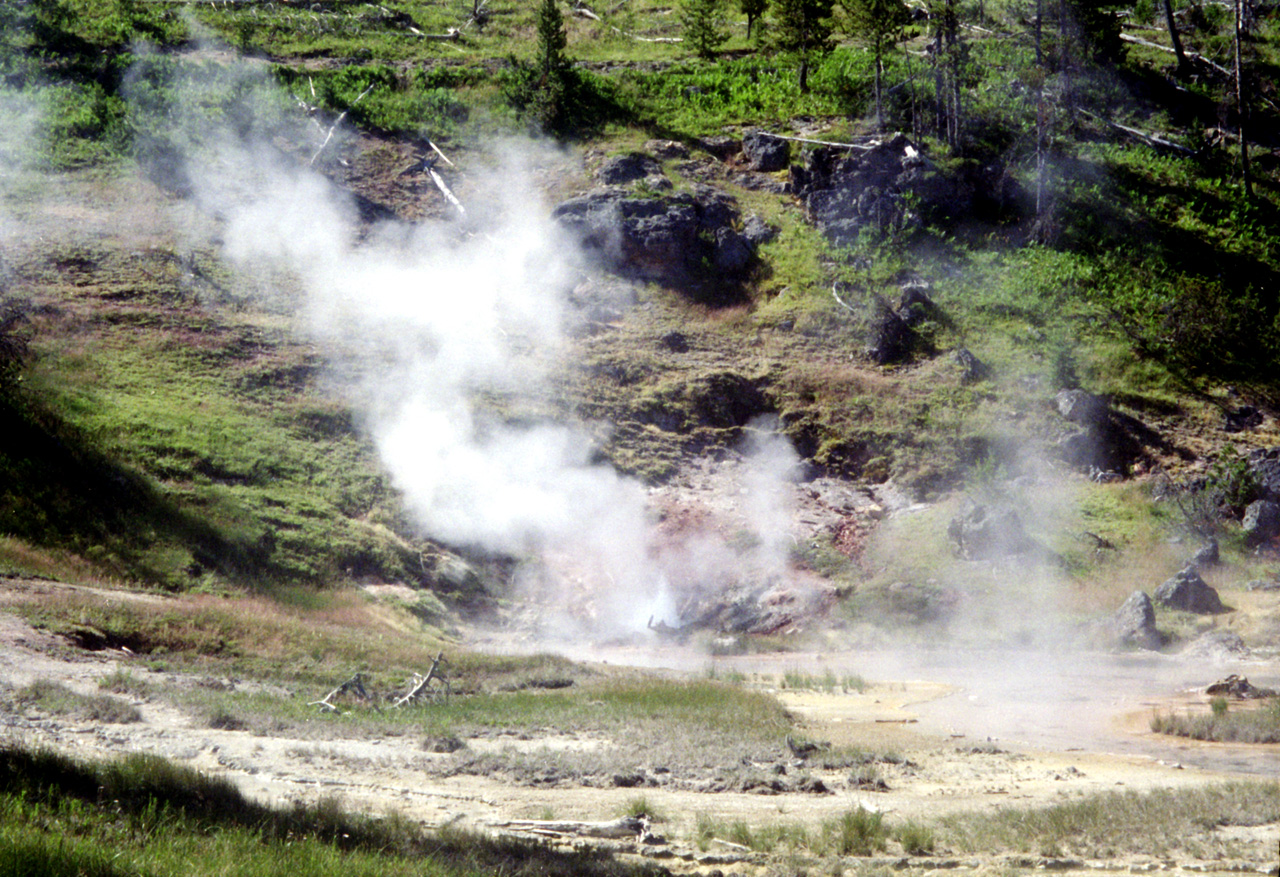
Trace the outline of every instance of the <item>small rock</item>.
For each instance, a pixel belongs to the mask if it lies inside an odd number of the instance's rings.
[[[745,221],[743,235],[749,243],[757,247],[773,240],[777,236],[779,229],[769,224],[756,214],[751,214]]]
[[[955,350],[954,359],[961,369],[961,385],[967,385],[981,381],[990,376],[990,367],[980,361],[977,356],[967,349],[962,347]]]
[[[685,335],[677,331],[672,331],[663,335],[660,340],[661,346],[670,351],[676,353],[684,353],[688,351],[689,347],[687,339]]]
[[[1188,565],[1200,568],[1205,568],[1217,565],[1220,561],[1220,557],[1219,546],[1217,540],[1211,538],[1208,542],[1195,553],[1190,560]]]
[[[649,140],[644,145],[644,151],[662,160],[685,159],[690,157],[690,149],[680,142],[668,140]]]
[[[1225,412],[1223,430],[1230,433],[1240,432],[1261,426],[1264,420],[1262,412],[1255,407],[1247,405]]]

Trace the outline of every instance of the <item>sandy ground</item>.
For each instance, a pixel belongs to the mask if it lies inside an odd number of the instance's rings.
[[[1044,747],[977,732],[985,720],[970,698],[985,697],[940,677],[879,681],[860,693],[778,692],[778,697],[798,716],[805,738],[901,755],[902,763],[878,766],[888,791],[856,791],[839,780],[848,770],[831,772],[833,794],[702,793],[655,788],[522,787],[492,777],[431,775],[431,760],[448,757],[426,752],[415,735],[369,739],[303,739],[213,728],[161,701],[135,701],[143,720],[128,724],[91,724],[32,712],[0,714],[5,738],[94,758],[129,752],[151,752],[230,779],[255,798],[279,804],[335,796],[349,807],[376,812],[397,811],[426,825],[505,830],[512,819],[607,820],[640,795],[669,819],[656,827],[670,842],[650,845],[620,844],[622,850],[657,858],[677,871],[736,868],[748,874],[761,864],[731,847],[697,849],[690,839],[699,816],[758,825],[792,821],[814,826],[858,805],[885,813],[888,819],[928,818],[956,812],[1053,803],[1103,791],[1188,787],[1240,776],[1280,776],[1280,747],[1224,747],[1153,740],[1144,723],[1150,708],[1106,708],[1100,724],[1081,723],[1080,747]],[[51,678],[87,694],[99,691],[97,680],[121,667],[160,685],[173,684],[172,674],[155,674],[121,653],[72,653],[18,619],[0,611],[0,680],[12,687]],[[1235,858],[1212,863],[1132,859],[1121,862],[1016,861],[1015,866],[1091,871],[1112,868],[1266,873],[1280,858],[1280,824],[1235,831]],[[534,739],[485,738],[466,741],[475,750],[515,747],[527,750],[600,747],[611,742],[594,736],[550,733]],[[1003,860],[946,857],[912,862],[922,868],[988,869]],[[1007,732],[1018,724],[1014,721],[988,714],[990,727]],[[1196,695],[1170,690],[1168,706],[1189,702]]]

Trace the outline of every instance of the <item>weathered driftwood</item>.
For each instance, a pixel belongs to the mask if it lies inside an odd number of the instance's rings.
[[[767,136],[777,139],[810,144],[869,151],[881,143],[878,139],[866,144],[858,144],[826,141],[779,134],[768,132],[761,132]]]
[[[1190,148],[1154,135],[1103,118],[1085,110],[1078,110],[1081,114],[1094,119],[1135,139],[1155,149],[1161,149],[1175,152],[1186,155],[1195,155],[1194,151]]]
[[[320,701],[310,702],[308,706],[318,706],[340,714],[341,710],[332,701],[336,696],[346,695],[372,704],[373,698],[365,687],[362,673],[356,673],[351,678],[333,689]]]
[[[645,834],[649,828],[648,820],[642,817],[624,816],[614,820],[600,822],[553,820],[516,820],[500,823],[495,823],[495,827],[531,832],[546,836],[563,836],[568,835],[612,839],[635,837]]]
[[[345,118],[351,107],[349,107],[341,113],[327,131],[325,138],[310,160],[309,165],[314,165],[316,161],[327,146],[332,138],[335,131]],[[372,91],[374,85],[372,82],[353,102],[351,106],[354,106],[360,102]]]
[[[446,663],[441,650],[433,661],[431,667],[426,675],[414,673],[414,682],[407,693],[393,700],[392,706],[397,708],[424,699],[437,699],[441,697],[447,699],[451,692],[449,682],[440,669],[441,664]]]
[[[1184,54],[1188,61],[1201,64],[1228,78],[1233,76],[1232,72],[1197,52],[1184,50]],[[1129,34],[1121,34],[1119,38],[1123,41],[1172,54],[1176,54],[1176,50],[1156,42],[1133,36]]]

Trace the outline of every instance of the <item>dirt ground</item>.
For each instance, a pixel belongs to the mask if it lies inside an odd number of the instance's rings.
[[[667,843],[609,842],[628,854],[653,857],[675,870],[707,872],[726,868],[746,874],[766,867],[761,860],[723,844],[701,849],[692,841],[698,817],[757,826],[783,822],[815,826],[859,804],[894,819],[926,819],[952,813],[1059,802],[1099,792],[1195,786],[1233,777],[1280,775],[1280,747],[1239,747],[1159,741],[1145,727],[1153,703],[1126,702],[1120,686],[1084,706],[1098,722],[1078,724],[1080,746],[1043,746],[1052,734],[1029,743],[982,733],[982,712],[957,708],[989,696],[981,687],[966,688],[938,674],[938,678],[881,678],[861,692],[777,691],[777,695],[800,720],[804,738],[898,754],[901,761],[878,766],[887,791],[856,790],[833,780],[834,793],[695,792],[682,790],[516,785],[493,776],[433,776],[430,761],[449,756],[427,752],[416,737],[305,739],[215,728],[159,699],[136,701],[142,720],[127,724],[96,724],[27,711],[0,714],[5,739],[95,758],[134,752],[154,753],[231,780],[254,798],[278,804],[337,796],[347,807],[373,812],[396,811],[423,824],[503,831],[513,819],[611,820],[640,795],[668,820],[655,826]],[[99,692],[98,679],[122,667],[159,687],[182,683],[171,673],[155,673],[124,653],[75,653],[13,616],[0,612],[0,680],[16,688],[37,679],[57,680],[84,694]],[[1130,858],[1122,862],[1018,861],[1015,866],[1085,871],[1122,869],[1265,873],[1278,859],[1280,824],[1233,831],[1239,856],[1231,861],[1201,862]],[[549,732],[530,739],[495,737],[467,739],[467,745],[478,752],[511,748],[529,751],[610,747],[614,742],[596,735]],[[913,860],[914,867],[979,870],[1010,864],[997,856]],[[1017,734],[1016,710],[988,714],[991,729]],[[735,665],[755,673],[782,659],[747,658]],[[1163,699],[1169,708],[1198,698],[1199,694],[1170,690]],[[646,657],[620,650],[610,655],[611,663]],[[819,657],[789,655],[791,665]]]

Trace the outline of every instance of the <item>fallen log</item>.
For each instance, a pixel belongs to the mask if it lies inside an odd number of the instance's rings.
[[[446,662],[441,651],[437,655],[426,675],[414,673],[414,682],[407,693],[394,700],[391,707],[398,708],[422,699],[438,700],[442,698],[447,700],[451,693],[449,681],[440,671],[440,665]],[[432,685],[433,681],[438,685]]]
[[[545,836],[560,836],[569,835],[598,838],[615,839],[634,837],[645,834],[649,828],[648,820],[641,817],[625,816],[614,820],[601,822],[553,820],[516,820],[500,823],[493,823],[495,827],[535,833]]]
[[[1092,118],[1137,140],[1155,149],[1163,149],[1186,155],[1194,155],[1195,151],[1190,148],[1165,139],[1103,118],[1086,110],[1078,110],[1082,115]]]
[[[1184,50],[1184,55],[1187,60],[1202,64],[1227,78],[1231,78],[1234,74],[1226,68],[1212,61],[1203,55],[1193,51]],[[1119,37],[1121,41],[1154,49],[1176,55],[1176,50],[1156,42],[1122,33]]]

